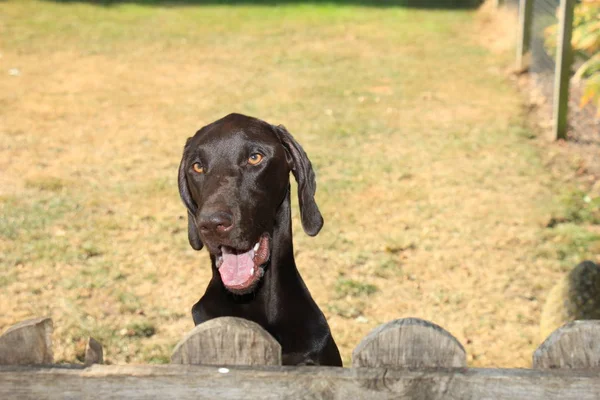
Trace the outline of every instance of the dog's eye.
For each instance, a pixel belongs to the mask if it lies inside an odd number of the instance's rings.
[[[260,163],[263,159],[263,157],[261,154],[257,153],[253,153],[248,159],[248,163],[252,165],[256,165]]]
[[[197,173],[204,173],[204,169],[202,165],[201,164],[197,162],[198,163],[194,163],[192,167],[193,167],[193,170]]]

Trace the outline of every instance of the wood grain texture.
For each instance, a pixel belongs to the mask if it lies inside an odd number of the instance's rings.
[[[46,317],[42,317],[23,321],[10,327],[0,337],[0,364],[51,364],[53,360],[52,340],[53,326],[52,320]]]
[[[553,332],[535,351],[533,357],[533,368],[570,368],[574,369],[589,368],[600,368],[600,320],[581,320],[569,323]]]
[[[456,338],[442,328],[428,321],[415,318],[406,318],[397,320],[381,325],[366,336],[354,350],[352,363],[353,367],[404,367],[408,368],[427,367],[466,367],[466,357],[465,350]]]
[[[223,368],[207,366],[177,365],[147,366],[116,366],[94,365],[86,369],[52,368],[16,366],[0,366],[0,399],[85,399],[90,400],[135,399],[258,399],[262,400],[277,399],[373,399],[478,400],[482,399],[507,400],[597,400],[600,396],[600,380],[597,372],[562,370],[510,370],[453,368],[447,369],[398,370],[381,368],[293,367],[230,367],[225,374]]]
[[[85,354],[85,365],[88,366],[94,364],[103,364],[103,348],[101,344],[97,341],[94,338],[90,337],[87,344]]]
[[[281,365],[281,346],[272,336],[256,323],[244,319],[231,317],[222,317],[207,321],[197,326],[184,337],[176,346],[170,361],[175,364],[231,365]]]

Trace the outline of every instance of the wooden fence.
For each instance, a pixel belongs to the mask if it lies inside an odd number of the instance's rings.
[[[554,59],[555,68],[553,76],[554,76],[552,120],[553,120],[553,136],[557,139],[567,139],[567,121],[569,97],[569,86],[572,73],[571,68],[573,61],[573,57],[571,45],[571,36],[572,32],[574,7],[576,0],[560,0],[557,12],[558,22],[558,28],[556,40],[557,47]],[[517,70],[524,71],[529,68],[532,34],[533,14],[536,1],[540,3],[544,0],[519,0],[519,18],[516,65]]]
[[[299,367],[281,366],[281,348],[278,342],[257,324],[241,319],[226,317],[209,321],[194,328],[174,349],[171,365],[102,365],[102,347],[91,338],[88,346],[85,365],[52,365],[52,321],[46,317],[25,321],[10,328],[0,338],[0,393],[0,399],[241,399],[437,399],[484,399],[577,400],[600,399],[600,321],[577,321],[569,323],[553,332],[533,354],[533,369],[489,369],[467,368],[465,349],[449,332],[428,321],[412,318],[396,320],[376,328],[360,342],[354,351],[351,368],[303,366]]]

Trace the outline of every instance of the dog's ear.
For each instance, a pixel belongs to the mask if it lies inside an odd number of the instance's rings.
[[[183,156],[179,167],[178,178],[178,185],[180,196],[187,209],[188,223],[188,239],[191,246],[194,250],[202,250],[203,244],[200,238],[195,222],[195,215],[197,211],[197,206],[190,193],[185,172],[185,162],[187,149],[190,139],[188,139],[185,146]]]
[[[314,198],[316,190],[316,184],[315,175],[310,161],[307,155],[298,142],[292,136],[282,124],[274,127],[288,155],[291,169],[298,185],[298,195],[302,225],[305,232],[310,236],[314,236],[318,234],[323,225],[323,219]]]

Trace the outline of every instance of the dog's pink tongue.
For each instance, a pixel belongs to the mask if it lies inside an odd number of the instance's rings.
[[[254,269],[253,250],[239,254],[231,253],[224,247],[222,248],[223,254],[223,261],[219,269],[220,274],[223,282],[226,286],[243,286],[254,276]]]

